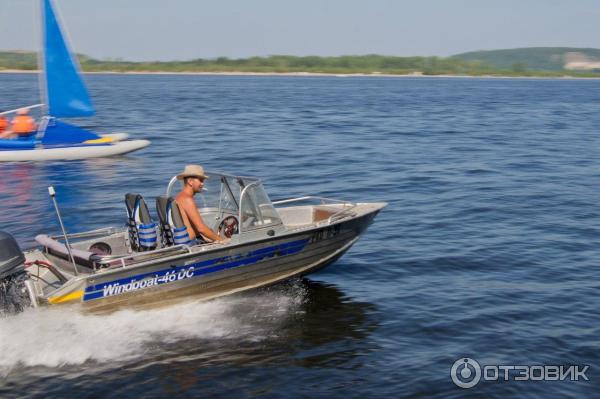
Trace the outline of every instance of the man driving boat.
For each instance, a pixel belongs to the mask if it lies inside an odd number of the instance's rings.
[[[186,165],[184,170],[181,174],[177,175],[177,179],[183,181],[183,187],[180,193],[175,198],[181,212],[183,220],[187,228],[190,239],[203,239],[214,242],[223,242],[227,240],[221,237],[205,224],[198,210],[193,197],[197,193],[201,192],[204,185],[204,181],[209,178],[204,172],[203,166],[198,165]]]

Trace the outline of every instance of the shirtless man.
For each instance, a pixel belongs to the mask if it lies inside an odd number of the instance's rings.
[[[189,235],[192,240],[198,237],[214,242],[222,242],[226,240],[213,231],[204,223],[193,198],[195,194],[201,191],[204,185],[204,180],[210,178],[204,173],[204,169],[198,165],[187,165],[181,174],[177,175],[177,179],[183,180],[183,187],[180,193],[175,198],[180,210]]]

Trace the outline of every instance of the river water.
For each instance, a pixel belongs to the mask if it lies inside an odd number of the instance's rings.
[[[98,115],[76,123],[103,132],[125,131],[135,138],[151,139],[152,146],[125,157],[66,162],[0,164],[0,227],[16,236],[22,247],[31,247],[35,234],[60,231],[45,187],[54,185],[67,228],[71,233],[125,222],[124,193],[141,192],[148,200],[163,193],[169,178],[189,163],[201,163],[208,170],[261,177],[273,199],[312,194],[356,201],[384,201],[390,203],[358,243],[335,264],[309,278],[204,303],[191,301],[163,309],[118,312],[104,316],[80,314],[67,309],[33,310],[0,319],[0,397],[358,397],[594,397],[600,389],[600,267],[598,189],[600,185],[600,80],[558,79],[389,78],[120,75],[86,75]],[[484,365],[587,365],[587,381],[480,381],[474,388],[462,389],[451,382],[452,363],[466,356]],[[0,74],[0,108],[7,109],[37,102],[37,84],[33,75]]]

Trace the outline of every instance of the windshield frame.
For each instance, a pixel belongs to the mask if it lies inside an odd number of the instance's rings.
[[[236,176],[222,173],[211,172],[207,172],[208,177],[220,181],[220,188],[219,203],[215,205],[221,215],[224,209],[228,209],[237,213],[239,225],[239,233],[277,225],[283,224],[281,218],[266,191],[261,180],[253,177]],[[227,196],[231,198],[237,209],[222,208],[223,188],[227,192]],[[173,187],[178,180],[177,176],[173,176],[169,182],[166,192],[167,197],[172,196]],[[252,225],[243,227],[243,217],[252,216],[257,220]],[[239,199],[235,194],[236,190],[233,189],[230,184],[234,182],[238,184],[240,190]],[[257,205],[255,201],[260,196],[264,196],[263,201],[266,200],[264,204]],[[269,211],[265,212],[261,209],[263,205],[268,205]],[[272,214],[267,217],[264,214],[269,212]],[[251,212],[243,212],[249,208]],[[251,195],[255,192],[256,196]]]

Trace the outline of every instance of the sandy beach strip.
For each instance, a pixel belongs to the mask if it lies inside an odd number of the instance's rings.
[[[183,72],[165,71],[89,71],[82,74],[95,74],[100,75],[107,74],[130,75],[187,75],[191,76],[195,75],[216,76],[279,76],[302,77],[374,77],[397,78],[481,78],[489,79],[491,78],[508,79],[600,79],[600,77],[579,77],[567,75],[559,76],[513,76],[491,75],[451,75],[447,74],[433,75],[426,75],[421,72],[414,72],[406,74],[387,74],[378,72],[366,73],[350,73],[346,74],[340,73],[291,72],[253,72],[231,71],[214,72],[192,71]],[[0,74],[38,74],[39,70],[26,70],[0,69]]]

